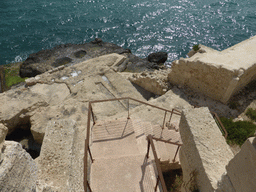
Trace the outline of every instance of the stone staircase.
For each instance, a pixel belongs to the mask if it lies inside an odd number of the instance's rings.
[[[91,151],[94,161],[91,165],[90,184],[93,192],[108,192],[112,191],[119,192],[148,192],[153,191],[156,184],[157,172],[154,164],[154,158],[150,151],[150,153],[148,160],[146,157],[148,143],[146,138],[150,134],[156,137],[170,140],[173,142],[180,142],[179,133],[174,131],[165,129],[163,132],[161,127],[142,120],[131,118],[132,119],[122,118],[122,119],[99,121],[92,127],[92,134]],[[167,144],[159,141],[155,141],[157,154],[164,168],[168,164],[172,165],[171,167],[176,169],[179,164],[178,159],[174,164],[172,161],[177,147],[173,145]],[[162,190],[158,187],[157,192]]]

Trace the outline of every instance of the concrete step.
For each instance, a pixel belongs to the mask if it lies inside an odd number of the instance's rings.
[[[136,142],[135,135],[133,132],[131,135],[126,136],[122,138],[106,140],[102,141],[94,141],[91,147],[91,150],[93,158],[96,159],[112,157],[118,157],[132,155],[139,155],[140,153]]]
[[[157,155],[161,163],[162,162],[169,162],[169,155],[167,150],[166,145],[164,142],[156,141],[154,139],[153,143],[154,142],[156,150]]]
[[[153,133],[152,126],[150,122],[144,122],[143,120],[139,119],[132,119],[132,123],[134,131],[135,131],[136,139],[138,147],[139,150],[141,154],[146,154],[147,152],[147,138],[146,138],[148,134],[152,134]]]
[[[161,163],[164,165],[171,164],[173,164],[173,160],[177,149],[177,146],[172,144],[165,143],[160,141],[154,141],[156,148],[157,153]],[[177,132],[174,130],[170,130],[166,128],[162,129],[162,127],[158,125],[154,125],[153,128],[153,135],[154,137],[180,144],[182,143],[181,140],[179,132]],[[176,159],[175,159],[178,164],[179,162],[179,158],[177,153]]]
[[[93,158],[96,159],[114,157],[119,157],[131,155],[139,155],[140,153],[137,144],[131,121],[124,118],[125,119],[121,119],[109,121],[105,121],[97,122],[94,126],[92,130],[92,143],[91,150]]]
[[[92,165],[91,174],[91,185],[92,191],[97,192],[147,192],[154,192],[154,187],[156,183],[156,179],[154,170],[151,159],[145,159],[145,155],[139,155],[137,156],[130,156],[114,158],[108,159],[109,158],[96,160]]]
[[[135,132],[137,138],[138,137],[142,135],[145,135],[146,136],[150,134],[152,135],[153,133],[152,124],[150,122],[146,122],[141,119],[137,118],[133,119],[131,119],[132,121],[133,128]]]
[[[92,131],[92,140],[95,141],[103,141],[113,139],[119,139],[134,133],[134,132],[131,121],[130,120],[126,118],[122,118],[122,119],[107,121],[106,120],[102,121],[97,121],[95,125],[93,126]]]

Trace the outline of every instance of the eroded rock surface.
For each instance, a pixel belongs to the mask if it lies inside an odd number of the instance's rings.
[[[168,74],[170,70],[171,69],[166,69],[164,70],[156,70],[152,72],[148,71],[145,71],[141,73],[126,73],[124,72],[120,73],[121,75],[125,77],[133,83],[156,95],[162,95],[168,91],[170,87],[169,88],[168,78]]]
[[[73,189],[70,181],[73,176],[77,181],[81,180],[82,175],[77,172],[76,175],[72,175],[73,172],[72,161],[74,161],[73,156],[74,143],[75,135],[77,131],[77,126],[75,121],[70,119],[71,120],[63,120],[49,121],[46,127],[46,131],[44,141],[42,147],[40,156],[37,160],[39,170],[38,174],[40,179],[41,180],[49,185],[54,187],[58,191],[77,191],[79,190]],[[84,171],[80,171],[81,174]]]
[[[5,141],[4,146],[2,150],[2,154],[3,158],[0,165],[0,188],[2,192],[19,191],[35,191],[36,189],[37,174],[38,170],[36,164],[29,154],[25,151],[19,143],[11,141]]]
[[[150,62],[146,59],[140,58],[132,54],[130,50],[121,47],[112,43],[104,42],[100,39],[97,38],[89,43],[81,44],[70,44],[60,45],[48,50],[43,50],[36,53],[30,55],[22,64],[20,68],[20,77],[34,77],[47,71],[63,65],[68,66],[83,62],[89,59],[98,57],[104,55],[114,53],[125,55],[127,57],[127,61],[120,66],[119,71],[123,71],[125,70],[133,72],[141,72],[147,69],[150,70],[155,69],[159,69],[158,65],[154,62]]]

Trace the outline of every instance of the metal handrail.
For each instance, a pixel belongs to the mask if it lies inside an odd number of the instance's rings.
[[[160,162],[157,156],[157,155],[152,135],[148,135],[147,139],[148,141],[147,155],[146,153],[147,160],[149,158],[149,154],[150,146],[151,146],[153,154],[155,161],[157,172],[158,173],[157,180],[155,188],[155,192],[157,191],[157,186],[159,185],[159,181],[161,182],[162,186],[163,192],[167,192],[167,187],[166,187],[162,172],[160,165]]]
[[[211,112],[214,118],[216,118],[217,122],[219,123],[220,127],[222,130],[223,133],[224,131],[224,136],[226,140],[228,136],[228,133],[225,128],[217,114],[218,113],[212,112]]]
[[[157,141],[164,142],[170,144],[177,145],[178,146],[173,160],[172,159],[173,163],[174,163],[179,150],[182,145],[182,144],[177,143],[165,140],[151,136],[153,137],[151,138]]]
[[[100,100],[89,101],[88,106],[87,128],[87,132],[85,143],[84,162],[84,191],[87,191],[88,188],[90,192],[92,192],[88,180],[87,172],[88,156],[88,152],[89,150],[89,154],[92,161],[93,163],[92,153],[91,155],[89,146],[90,132],[90,126],[91,116],[94,124],[95,124],[95,120],[92,108],[92,104],[95,103],[105,102],[112,101],[128,100],[128,120],[130,117],[129,108],[129,100],[132,100],[161,110],[165,111],[165,116],[163,122],[163,127],[161,128],[164,128],[164,125],[167,112],[170,112],[171,114],[169,123],[173,114],[180,115],[181,115],[181,112],[176,109],[174,109],[170,110],[153,105],[136,99],[128,97],[124,97],[122,98],[116,98],[112,99]],[[161,183],[165,181],[162,180],[160,176],[160,179]],[[166,191],[163,192],[167,192],[167,189]],[[165,187],[165,182],[164,185]]]

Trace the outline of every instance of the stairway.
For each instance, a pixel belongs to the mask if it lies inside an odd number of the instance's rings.
[[[91,165],[90,183],[93,192],[108,192],[112,191],[119,192],[148,192],[153,191],[156,184],[156,179],[157,175],[154,164],[153,156],[150,152],[149,159],[145,158],[147,151],[147,142],[146,137],[150,134],[158,137],[161,131],[159,129],[156,125],[153,126],[150,122],[146,122],[140,119],[131,118],[131,119],[124,118],[122,119],[103,121],[99,121],[92,127],[92,141],[91,150],[94,161]],[[162,162],[162,160],[171,162],[171,155],[166,154],[170,152],[172,153],[176,151],[175,146],[170,147],[165,145],[162,145],[161,142],[156,142],[157,148],[157,152]],[[167,132],[163,132],[162,135],[167,134],[166,138],[175,140],[178,138],[177,133]],[[174,135],[174,139],[170,137]],[[159,187],[156,191],[160,191]]]

